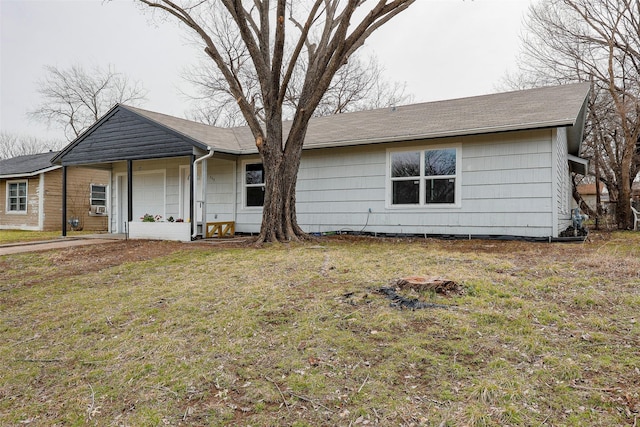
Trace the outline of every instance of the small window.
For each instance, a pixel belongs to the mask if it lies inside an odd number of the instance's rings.
[[[444,149],[431,149],[415,151],[395,152],[390,153],[390,175],[391,205],[411,205],[422,206],[434,204],[456,204],[457,158],[457,148],[446,148]]]
[[[90,189],[90,204],[93,206],[106,206],[106,200],[107,186],[101,185],[91,184]]]
[[[264,201],[265,185],[263,164],[245,164],[245,193],[246,197],[245,202],[247,207],[260,207],[264,205]]]
[[[15,182],[7,182],[7,212],[26,213],[27,211],[27,181],[19,181]]]

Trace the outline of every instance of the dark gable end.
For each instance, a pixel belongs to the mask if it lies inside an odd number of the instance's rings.
[[[194,146],[206,149],[204,145],[160,124],[129,110],[125,107],[117,105],[82,135],[63,150],[52,161],[65,166],[73,165],[104,163],[117,161],[165,158],[171,157],[190,156],[194,151]]]

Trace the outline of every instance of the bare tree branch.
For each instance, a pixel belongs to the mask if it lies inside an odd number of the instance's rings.
[[[295,209],[295,188],[302,147],[309,121],[318,107],[339,69],[348,63],[349,58],[375,30],[412,4],[416,0],[309,0],[303,1],[281,0],[213,0],[195,3],[185,0],[179,4],[170,0],[138,0],[142,3],[176,17],[200,38],[207,54],[221,73],[223,79],[214,77],[209,87],[219,96],[231,94],[252,132],[264,166],[265,178],[265,196],[260,240],[296,240],[306,235],[297,224]],[[214,31],[209,31],[216,26],[206,21],[205,11],[218,4],[222,5],[233,24],[234,43],[225,44]],[[285,138],[282,125],[283,115],[287,100],[296,100],[291,126]],[[307,58],[303,75],[297,75],[302,56]],[[243,52],[249,60],[234,61],[235,52]],[[363,16],[359,22],[354,22],[353,16]],[[230,48],[237,40],[241,47]]]
[[[631,218],[629,204],[632,183],[640,169],[640,68],[640,0],[544,0],[530,8],[526,35],[523,39],[523,51],[520,60],[521,72],[511,83],[535,86],[543,84],[579,81],[591,81],[594,95],[590,101],[590,109],[586,128],[585,153],[592,156],[598,168],[601,181],[606,184],[611,200],[617,203],[616,215],[619,229],[628,227]]]
[[[49,151],[56,151],[63,147],[66,143],[64,140],[57,141],[53,140],[44,140],[30,136],[23,136],[10,133],[5,131],[0,131],[0,159],[8,159],[20,156],[37,154]]]
[[[40,105],[28,113],[30,117],[43,121],[49,125],[56,124],[62,127],[68,140],[72,140],[85,130],[117,103],[135,104],[144,99],[146,92],[139,82],[131,82],[126,76],[116,72],[111,66],[105,69],[95,67],[88,71],[80,66],[75,65],[68,69],[63,69],[52,66],[45,66],[46,77],[40,81],[38,91],[42,98]]]

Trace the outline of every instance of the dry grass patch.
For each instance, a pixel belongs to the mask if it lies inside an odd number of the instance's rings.
[[[0,349],[0,425],[404,425],[453,425],[638,425],[640,370],[638,313],[640,308],[640,234],[619,233],[597,237],[582,245],[511,242],[331,238],[310,244],[256,248],[149,242],[122,242],[51,252],[0,257],[0,329],[3,339]],[[447,297],[428,292],[416,294],[421,300],[449,305],[450,309],[398,310],[374,290],[394,279],[413,275],[448,278],[462,284],[466,293]]]

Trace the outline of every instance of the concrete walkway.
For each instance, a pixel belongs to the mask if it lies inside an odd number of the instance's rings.
[[[4,255],[28,252],[42,251],[56,249],[60,249],[77,246],[92,245],[112,242],[124,239],[125,235],[113,234],[95,234],[91,235],[85,235],[70,237],[63,237],[53,240],[42,241],[22,242],[0,245],[0,256]]]

